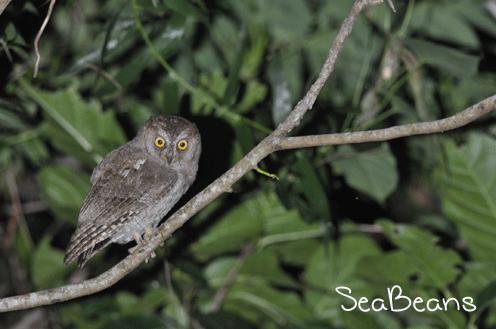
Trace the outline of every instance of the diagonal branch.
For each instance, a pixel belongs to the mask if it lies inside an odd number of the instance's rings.
[[[307,94],[296,106],[285,121],[271,134],[262,141],[234,166],[193,198],[157,229],[142,253],[130,255],[109,270],[95,278],[80,283],[28,294],[0,299],[0,312],[24,309],[44,305],[65,301],[100,291],[114,284],[144,261],[149,255],[155,249],[176,230],[182,226],[186,221],[223,193],[231,190],[231,186],[250,170],[257,168],[257,164],[269,154],[278,150],[304,147],[373,141],[382,141],[405,136],[441,132],[459,127],[475,120],[484,114],[496,108],[496,95],[489,98],[449,118],[436,121],[399,126],[387,129],[317,136],[289,137],[284,136],[297,126],[304,115],[313,105],[322,87],[332,72],[336,60],[344,41],[349,34],[358,15],[364,8],[382,3],[384,0],[356,0],[354,5],[348,17],[343,23],[330,51],[328,57],[318,78]]]

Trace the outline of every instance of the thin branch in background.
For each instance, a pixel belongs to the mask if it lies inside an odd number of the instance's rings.
[[[3,38],[0,38],[0,43],[4,48],[4,50],[8,58],[11,63],[13,62],[13,57],[12,57],[7,45],[7,44]]]
[[[122,86],[114,77],[104,70],[100,69],[96,65],[89,63],[81,61],[76,62],[78,65],[86,67],[93,70],[98,73],[102,75],[114,85],[118,90],[122,90]]]
[[[18,188],[13,170],[14,169],[9,169],[6,174],[6,180],[9,193],[11,198],[12,204],[12,213],[7,224],[6,234],[3,242],[2,249],[6,252],[10,249],[14,241],[15,235],[19,220],[19,218],[23,216],[21,200],[20,200]]]
[[[10,218],[7,224],[7,233],[2,248],[6,252],[11,248],[14,242],[15,238],[15,232],[21,223],[21,230],[26,224],[24,218],[23,206],[19,194],[19,189],[17,185],[16,178],[15,169],[10,167],[5,175],[7,185],[12,203],[12,213],[10,214]],[[29,241],[32,241],[31,237],[29,234],[29,230],[23,229],[23,233],[28,237]]]
[[[429,117],[427,106],[425,102],[423,90],[423,83],[421,75],[419,61],[411,51],[407,48],[403,48],[400,53],[401,60],[402,60],[406,67],[408,72],[408,80],[414,96],[415,107],[419,116],[422,121],[427,121]]]
[[[35,39],[34,44],[36,56],[36,60],[33,77],[36,78],[38,72],[39,66],[41,59],[41,57],[38,44],[42,34],[49,20],[55,4],[56,0],[51,0],[50,3],[48,11],[44,21]]]
[[[179,299],[175,293],[173,288],[172,285],[170,271],[170,267],[168,261],[166,260],[168,259],[164,260],[164,271],[166,283],[167,287],[173,303],[176,309],[182,309],[182,307]]]
[[[247,244],[242,250],[234,265],[229,272],[224,281],[222,286],[216,293],[213,299],[213,304],[211,310],[213,313],[218,312],[221,308],[226,298],[229,289],[235,281],[244,262],[249,255],[253,253],[254,249],[251,244]]]
[[[26,293],[30,288],[24,268],[20,263],[17,251],[14,244],[16,233],[17,230],[21,221],[25,224],[22,210],[22,206],[17,185],[16,178],[15,169],[12,167],[7,170],[6,177],[7,185],[13,206],[13,212],[8,222],[4,241],[2,246],[4,254],[5,254],[8,262],[13,284],[13,290],[17,293]],[[29,236],[29,232],[25,233]],[[28,230],[23,230],[23,233]],[[31,241],[30,236],[28,241]]]
[[[392,11],[396,13],[396,11],[394,6],[392,0],[387,0],[388,3],[392,10]]]
[[[316,168],[328,163],[339,160],[348,159],[356,157],[367,154],[372,154],[381,151],[381,148],[375,148],[370,150],[359,152],[350,152],[342,154],[334,154],[323,159],[317,162],[314,166]]]
[[[45,201],[39,200],[37,201],[26,202],[22,204],[22,213],[25,214],[31,214],[40,212],[44,211],[48,209],[48,207]],[[11,205],[5,205],[3,209],[3,212],[7,214],[8,216],[12,216],[14,213],[15,209],[15,205],[13,204]]]

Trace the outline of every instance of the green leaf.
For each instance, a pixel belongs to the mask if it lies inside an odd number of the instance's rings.
[[[55,147],[76,157],[92,168],[100,162],[104,155],[125,143],[126,138],[113,113],[109,111],[102,113],[98,102],[86,103],[73,87],[55,92],[41,91],[21,79],[23,88],[42,108],[46,115],[43,129],[44,133],[52,142]]]
[[[397,167],[395,158],[391,152],[387,143],[383,143],[379,149],[364,153],[354,157],[332,161],[333,168],[344,175],[346,182],[353,188],[366,194],[382,204],[390,194],[396,189],[399,180]],[[352,154],[357,152],[354,148],[348,145],[343,145],[338,148],[337,154]]]
[[[359,312],[342,312],[343,323],[346,328],[359,328],[376,329],[385,328],[378,324],[372,313],[371,314]],[[388,329],[392,329],[389,326]]]
[[[249,283],[255,281],[276,284],[282,286],[296,288],[298,285],[295,280],[283,271],[279,265],[279,261],[275,252],[268,250],[265,250],[249,255],[242,264],[237,281],[241,283],[245,282]]]
[[[282,242],[275,244],[270,245],[266,248],[270,250],[274,250],[281,258],[284,263],[289,265],[300,266],[305,266],[308,262],[312,254],[313,254],[320,244],[320,242],[316,239],[310,239],[303,233],[310,233],[308,232],[301,232],[304,234],[296,233],[293,235],[299,237],[299,239],[294,241]]]
[[[324,232],[319,223],[307,224],[300,217],[297,211],[293,210],[288,211],[282,204],[275,193],[267,191],[259,194],[245,201],[224,216],[203,235],[199,241],[192,245],[192,251],[199,259],[206,259],[222,253],[238,250],[248,241],[263,235],[258,241],[257,247],[275,246],[273,250],[278,250],[279,244],[303,240],[321,236]]]
[[[311,214],[321,219],[328,220],[330,219],[330,207],[327,195],[322,184],[317,175],[313,166],[303,152],[296,152],[297,162],[294,168],[294,170],[298,172],[299,177],[298,186],[306,197],[307,207],[307,211]]]
[[[238,314],[243,314],[246,310],[253,309],[270,317],[274,322],[283,327],[291,324],[302,325],[304,321],[310,318],[311,314],[305,307],[298,295],[293,292],[282,292],[270,286],[263,284],[251,283],[253,284],[236,284],[232,286],[227,295],[223,309],[226,311],[231,311]]]
[[[282,60],[280,52],[276,52],[273,56],[274,57],[270,63],[268,74],[271,86],[272,94],[272,116],[275,127],[284,121],[292,110],[292,105],[291,94],[289,92],[284,70],[281,62]]]
[[[22,154],[28,158],[30,162],[38,166],[40,166],[51,157],[46,145],[42,142],[41,138],[37,137],[39,135],[38,131],[26,131],[18,135],[17,134],[18,143],[14,145],[14,148],[19,150]]]
[[[411,38],[406,40],[407,45],[417,56],[420,62],[431,65],[449,74],[459,78],[471,78],[477,74],[480,60],[480,56],[469,55],[455,49],[426,41]]]
[[[467,20],[471,24],[486,32],[496,38],[496,23],[493,17],[489,14],[489,10],[486,10],[482,5],[478,4],[474,5],[474,3],[470,1],[459,1],[452,6],[456,8],[457,12]]]
[[[215,313],[209,314],[203,314],[199,313],[197,316],[202,328],[209,329],[234,329],[232,328],[241,329],[253,329],[253,327],[244,319],[236,315],[236,314],[220,311]]]
[[[457,286],[460,296],[471,296],[475,297],[484,287],[488,285],[492,282],[496,281],[496,265],[494,262],[490,263],[472,262],[465,262],[464,267],[465,273],[461,278]]]
[[[401,224],[397,225],[390,221],[386,220],[379,220],[376,224],[382,227],[386,236],[398,247],[411,257],[411,261],[417,264],[422,271],[421,280],[427,285],[431,285],[440,289],[445,289],[449,283],[453,283],[460,273],[458,266],[462,263],[461,257],[453,250],[443,248],[435,245],[440,238],[412,225],[407,225]]]
[[[159,91],[160,98],[160,102],[164,108],[167,108],[167,115],[179,115],[180,105],[179,89],[179,85],[177,81],[167,79],[162,85]],[[145,120],[140,122],[147,121]]]
[[[476,299],[476,304],[477,308],[480,312],[492,304],[496,301],[496,281],[493,281],[485,287],[483,288],[479,294]]]
[[[204,271],[204,276],[208,283],[210,287],[214,287],[218,288],[225,284],[228,275],[231,270],[236,264],[236,257],[220,257],[210,262],[205,268]]]
[[[479,48],[479,39],[471,25],[467,23],[460,11],[452,5],[441,2],[423,2],[415,6],[413,12],[411,19],[411,27],[424,33],[429,37],[445,42],[453,42],[463,46],[475,48]]]
[[[191,247],[192,252],[199,260],[205,260],[216,255],[241,249],[243,245],[259,235],[262,231],[265,216],[270,216],[270,209],[271,205],[266,202],[262,193],[245,201],[240,205],[236,207],[225,215],[215,224],[195,243]]]
[[[458,148],[452,141],[447,141],[444,145],[446,158],[440,159],[434,176],[440,188],[444,213],[457,224],[461,235],[468,244],[470,254],[473,260],[478,261],[494,262],[496,251],[496,196],[496,154],[496,140],[491,137],[475,133],[470,135],[467,143]]]
[[[164,5],[182,14],[186,17],[192,17],[206,25],[209,23],[208,14],[203,10],[189,2],[190,1],[178,0],[165,0]],[[202,9],[206,8],[201,8]]]
[[[148,289],[142,296],[138,296],[128,291],[122,291],[117,293],[114,298],[115,304],[120,310],[120,314],[140,314],[153,312],[153,311],[162,306],[170,304],[171,300],[169,296],[169,291],[164,287],[160,287],[158,288],[154,288]]]
[[[273,0],[271,1],[257,0],[261,15],[265,22],[268,26],[271,33],[274,38],[279,41],[288,41],[297,38],[302,38],[307,32],[310,26],[311,20],[311,13],[307,6],[306,2],[302,0],[295,0],[291,1],[283,0]]]
[[[297,210],[286,210],[278,199],[276,204],[274,200],[274,207],[271,216],[266,218],[264,229],[264,236],[258,240],[257,246],[271,250],[279,254],[286,263],[297,265],[303,265],[307,263],[319,243],[315,238],[322,237],[326,231],[325,227],[320,223],[305,223]],[[277,198],[272,192],[270,198]]]
[[[223,75],[222,70],[217,69],[210,73],[204,73],[200,74],[200,81],[204,88],[210,92],[217,99],[221,98],[224,94],[227,87],[228,81]],[[192,104],[191,109],[192,113],[197,114],[208,115],[212,113],[213,108],[205,104],[205,100],[196,95],[193,95],[192,100]]]
[[[59,165],[57,166],[46,166],[40,171],[39,176],[42,190],[50,209],[58,215],[74,225],[76,225],[79,212],[81,206],[87,193],[91,186],[90,177],[87,173],[74,171],[68,165]]]
[[[265,234],[264,238],[259,241],[259,246],[265,246],[273,243],[286,241],[299,240],[304,238],[303,236],[294,238],[288,237],[284,238],[284,234],[295,234],[302,233],[302,235],[308,233],[309,236],[313,237],[320,236],[323,232],[323,230],[320,223],[313,223],[311,224],[304,222],[299,213],[296,209],[292,210],[287,210],[274,192],[266,192],[263,194],[266,201],[270,203],[270,214],[264,218],[265,222],[264,230]]]
[[[246,89],[240,102],[236,104],[236,111],[239,113],[243,113],[249,110],[252,110],[254,106],[261,102],[266,98],[267,92],[267,86],[258,82],[258,81],[253,80],[248,82]]]
[[[71,267],[66,266],[63,262],[64,254],[65,253],[50,246],[50,237],[46,236],[38,243],[35,251],[34,251],[31,263],[31,275],[33,282],[37,287],[39,289],[44,289],[64,285],[64,275],[73,270],[75,266]]]
[[[111,319],[110,319],[103,325],[98,328],[101,329],[113,329],[117,328],[122,329],[134,329],[138,328],[157,329],[161,329],[167,327],[167,322],[160,316],[152,314],[138,314],[140,315],[125,316],[121,316],[117,315]]]
[[[417,264],[413,262],[410,256],[402,250],[395,250],[393,251],[381,254],[362,258],[358,263],[356,274],[369,282],[377,284],[387,288],[395,285],[399,285],[404,288],[411,283],[411,277],[418,276],[421,270]]]
[[[228,275],[234,266],[240,266],[238,275],[235,282],[250,284],[253,282],[267,283],[271,283],[283,286],[296,288],[298,285],[293,278],[288,275],[280,268],[278,258],[275,252],[268,250],[263,250],[258,252],[248,255],[242,264],[237,264],[238,260],[233,257],[222,257],[211,262],[205,269],[204,275],[212,287],[222,287],[226,282]]]
[[[375,242],[365,234],[345,234],[336,242],[330,243],[325,246],[319,246],[309,260],[306,270],[306,281],[312,286],[321,289],[308,289],[304,291],[306,301],[312,306],[315,316],[320,319],[339,319],[341,312],[341,305],[346,304],[346,299],[335,291],[335,287],[344,286],[352,289],[353,295],[360,296],[373,296],[374,291],[369,288],[355,273],[358,267],[359,262],[362,258],[379,255],[380,251]]]
[[[185,33],[185,17],[181,15],[174,15],[167,20],[167,26],[160,26],[163,32],[158,37],[150,37],[156,50],[165,58],[176,50]],[[115,80],[124,88],[125,88],[136,82],[145,69],[149,68],[151,64],[155,63],[156,61],[155,57],[151,54],[149,48],[142,48],[140,51],[136,50],[132,52],[133,56],[130,60],[126,61],[126,65],[118,67],[120,68],[118,73],[114,76]],[[114,92],[116,88],[112,83],[106,80],[104,86],[99,89],[96,95],[101,96]],[[130,47],[136,47],[135,44]]]
[[[489,97],[493,95],[496,88],[496,81],[490,76],[478,76],[468,79],[464,79],[459,81],[456,87],[452,88],[450,92],[451,100],[453,105],[452,108],[455,109],[462,109],[467,108],[485,98]]]
[[[2,131],[4,129],[22,130],[26,129],[26,126],[16,114],[12,112],[2,108],[4,105],[1,99],[0,101],[0,127],[2,127]]]

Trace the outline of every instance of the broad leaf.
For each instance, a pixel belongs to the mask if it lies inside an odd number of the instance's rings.
[[[63,285],[64,281],[64,276],[75,268],[71,267],[67,267],[63,262],[64,256],[64,252],[63,252],[50,246],[50,240],[48,236],[45,236],[38,244],[31,261],[31,272],[34,284],[36,285],[38,289],[44,289]]]
[[[252,309],[271,318],[276,323],[284,327],[291,325],[302,325],[304,321],[310,318],[311,314],[305,307],[300,298],[295,292],[283,292],[268,285],[252,283],[253,284],[235,284],[230,290],[227,295],[226,302],[224,306],[224,310],[229,311],[233,311],[239,314],[242,314]]]
[[[44,133],[51,141],[55,147],[76,157],[89,166],[94,167],[109,152],[125,143],[126,138],[113,113],[109,111],[102,112],[99,104],[95,101],[91,103],[85,102],[73,87],[55,92],[42,91],[25,82],[21,85],[28,93],[41,107],[44,111],[46,118],[43,128]]]
[[[386,220],[381,220],[376,223],[383,228],[384,232],[389,239],[402,250],[411,257],[411,261],[417,264],[421,270],[420,274],[420,280],[425,281],[425,285],[431,285],[440,289],[446,288],[448,284],[453,283],[460,273],[459,265],[462,263],[462,259],[454,250],[446,249],[436,245],[439,238],[413,225],[396,225],[390,221]]]
[[[76,225],[79,212],[81,206],[87,193],[91,186],[90,181],[90,177],[87,173],[74,171],[68,165],[60,165],[56,166],[46,166],[40,171],[39,176],[43,193],[49,206],[57,215],[75,225]]]
[[[350,186],[380,202],[383,203],[390,194],[396,189],[399,179],[396,163],[396,160],[390,150],[388,144],[384,143],[379,149],[360,154],[352,147],[348,145],[343,145],[339,147],[337,154],[350,154],[357,153],[357,156],[338,160],[332,162],[333,167],[340,173],[344,175],[346,181]]]
[[[431,42],[412,38],[407,40],[407,45],[416,55],[421,63],[425,63],[433,66],[449,74],[459,78],[471,78],[477,73],[480,61],[480,57],[464,53],[458,50]]]
[[[468,243],[470,254],[473,260],[491,262],[495,262],[496,246],[496,152],[496,139],[480,134],[472,134],[465,145],[458,147],[451,141],[447,141],[444,145],[446,156],[440,160],[435,172],[435,178],[439,185],[445,214],[456,223],[464,240]]]
[[[366,296],[370,298],[373,293],[355,273],[361,258],[378,255],[380,251],[374,241],[364,234],[348,234],[343,236],[337,241],[324,246],[319,246],[311,258],[306,269],[306,279],[309,285],[320,289],[309,289],[305,290],[305,299],[312,307],[317,318],[324,319],[332,319],[336,320],[340,318],[341,311],[341,305],[349,306],[348,304],[349,300],[335,291],[337,287],[344,286],[350,288],[354,296]]]

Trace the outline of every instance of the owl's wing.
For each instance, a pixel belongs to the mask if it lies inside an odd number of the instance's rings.
[[[130,156],[121,162],[114,161],[113,165],[107,163],[113,159],[104,158],[98,167],[99,171],[93,184],[84,201],[80,211],[77,228],[72,237],[66,252],[64,263],[69,264],[79,255],[78,267],[82,267],[94,255],[109,244],[113,235],[121,228],[126,225],[139,213],[146,212],[149,207],[168,195],[177,180],[177,173],[144,155]]]

